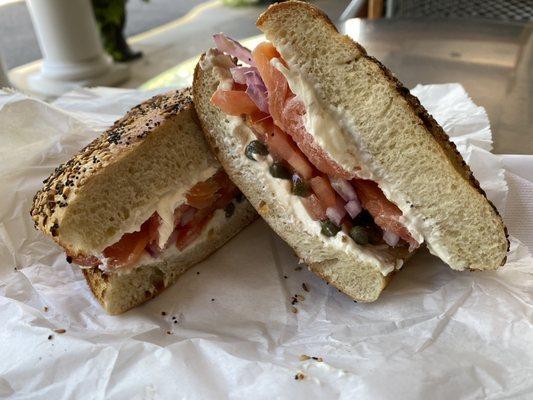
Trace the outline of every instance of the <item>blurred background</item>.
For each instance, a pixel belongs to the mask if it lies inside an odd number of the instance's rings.
[[[260,39],[254,21],[270,2],[256,0],[0,0],[0,86],[8,86],[49,100],[79,86],[111,86],[137,88],[176,87],[189,85],[192,71],[199,53],[212,46],[211,35],[222,31],[252,47]],[[496,134],[496,151],[511,152],[517,147],[512,140],[527,140],[524,145],[533,153],[533,108],[531,104],[533,65],[533,0],[317,0],[311,2],[324,10],[339,29],[361,43],[396,74],[409,88],[419,84],[459,82],[464,86],[476,103],[486,108]]]

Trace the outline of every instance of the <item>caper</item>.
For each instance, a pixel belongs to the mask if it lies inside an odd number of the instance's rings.
[[[361,245],[365,245],[369,243],[369,237],[368,232],[366,228],[362,226],[356,226],[352,227],[349,234],[352,239],[358,244]]]
[[[303,180],[297,175],[293,175],[292,180],[292,193],[296,195],[301,197],[305,197],[309,196],[310,192],[309,184]]]
[[[332,221],[328,220],[320,221],[321,225],[321,233],[326,236],[330,237],[334,237],[339,232],[341,228],[334,224]]]
[[[265,156],[269,154],[268,149],[265,144],[258,140],[253,140],[247,145],[245,149],[245,153],[246,157],[253,161],[257,161],[254,156],[255,155],[257,154]]]
[[[291,179],[291,174],[289,170],[282,164],[284,163],[276,162],[269,167],[269,171],[272,176],[276,178],[283,179]]]
[[[366,210],[362,210],[355,218],[353,221],[354,225],[359,226],[367,226],[374,223],[373,219],[370,213]]]
[[[367,229],[369,241],[371,244],[375,245],[379,244],[383,242],[382,235],[383,237],[383,233],[382,231],[378,226],[373,223],[366,227],[368,228]]]
[[[231,202],[224,208],[225,214],[225,215],[227,218],[231,217],[234,213],[235,209],[235,205]]]

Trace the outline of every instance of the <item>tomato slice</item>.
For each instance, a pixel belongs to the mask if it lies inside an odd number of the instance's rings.
[[[216,181],[213,177],[205,181],[198,183],[189,190],[186,195],[188,205],[198,209],[206,208],[212,205],[218,196],[217,192],[220,188]]]
[[[301,198],[301,200],[308,213],[312,219],[317,221],[326,219],[327,218],[325,210],[321,204],[318,198],[314,194],[310,194],[309,196]]]
[[[310,179],[313,175],[313,168],[312,166],[294,143],[291,138],[275,125],[273,125],[273,129],[267,137],[267,144],[274,157],[276,157],[284,160],[304,179]]]
[[[392,232],[408,243],[416,248],[419,244],[410,234],[406,227],[400,223],[399,219],[402,214],[401,210],[394,204],[388,200],[376,183],[368,180],[354,179],[354,186],[358,197],[362,205],[372,216],[376,224],[383,230]]]
[[[207,215],[202,215],[199,213],[195,217],[190,223],[180,229],[176,238],[176,246],[181,252],[197,239],[198,236],[202,233],[203,229],[212,217],[213,213],[212,212]]]
[[[252,114],[260,111],[255,104],[245,92],[237,90],[223,90],[219,88],[213,94],[210,102],[218,107],[226,114],[235,116],[239,116],[243,114]]]
[[[222,169],[217,172],[217,173],[207,180],[199,183],[192,188],[187,195],[189,205],[197,210],[191,220],[183,226],[177,225],[176,230],[176,245],[179,250],[182,251],[195,241],[202,232],[205,226],[210,220],[217,209],[223,209],[231,202],[238,192],[237,188]],[[188,211],[184,209],[183,215]]]
[[[174,210],[174,226],[179,226],[180,222],[181,223],[182,219],[185,215],[189,215],[191,214],[191,210],[195,210],[195,209],[187,204],[183,204]]]
[[[314,192],[320,201],[323,208],[326,209],[329,207],[336,207],[337,204],[336,193],[332,187],[328,179],[324,177],[320,176],[316,176],[309,180],[309,182]]]
[[[103,251],[103,255],[107,258],[108,267],[113,268],[125,268],[134,265],[140,258],[145,248],[151,240],[150,229],[150,220],[147,220],[141,227],[140,231],[124,234],[120,240],[113,245],[108,247]]]

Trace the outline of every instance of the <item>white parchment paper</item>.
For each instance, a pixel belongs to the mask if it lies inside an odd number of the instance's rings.
[[[298,265],[289,248],[261,221],[250,226],[217,253],[185,274],[178,283],[150,302],[121,316],[107,316],[91,295],[78,268],[66,264],[63,254],[51,241],[34,231],[29,215],[32,196],[56,165],[66,160],[132,106],[156,93],[111,89],[84,89],[68,94],[51,106],[16,93],[0,93],[0,396],[21,399],[180,399],[299,399],[322,398],[361,399],[476,399],[531,398],[533,391],[533,263],[526,246],[513,238],[507,266],[496,272],[455,272],[426,252],[419,253],[397,275],[378,301],[372,304],[355,303]],[[488,195],[505,216],[510,233],[525,243],[533,244],[532,186],[533,156],[500,157],[491,154],[491,134],[485,109],[475,106],[459,84],[420,86],[412,90],[457,143]],[[297,293],[305,297],[295,305],[299,313],[292,313],[289,298]],[[299,360],[303,354],[324,359]],[[299,371],[305,378],[294,380]]]

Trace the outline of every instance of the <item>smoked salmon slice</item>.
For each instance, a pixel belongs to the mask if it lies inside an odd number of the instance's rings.
[[[353,174],[351,174],[331,159],[316,143],[313,137],[306,129],[304,125],[303,118],[305,114],[305,108],[303,103],[294,96],[289,87],[286,79],[282,73],[271,64],[272,58],[278,58],[283,62],[280,55],[271,43],[267,42],[263,42],[256,47],[252,53],[255,63],[268,91],[268,98],[269,110],[276,125],[281,128],[292,137],[298,146],[316,168],[322,172],[333,177],[337,177],[347,179],[353,178]]]
[[[304,125],[305,107],[302,101],[295,96],[293,96],[286,101],[282,114],[281,121],[282,127],[286,133],[290,135],[310,161],[318,170],[331,177],[346,179],[352,179],[354,174],[349,173],[331,158],[316,142],[311,134],[307,130]]]
[[[275,123],[279,126],[281,126],[281,116],[288,90],[288,83],[280,71],[279,71],[270,64],[271,58],[276,58],[281,59],[281,57],[272,44],[268,42],[261,42],[252,52],[252,57],[260,75],[268,91],[268,99],[269,111]]]
[[[399,219],[402,215],[401,210],[394,204],[388,200],[375,182],[367,180],[353,179],[354,185],[358,197],[362,205],[372,216],[376,224],[384,231],[392,232],[411,245],[418,248],[419,243],[412,237],[406,227],[401,224]]]

